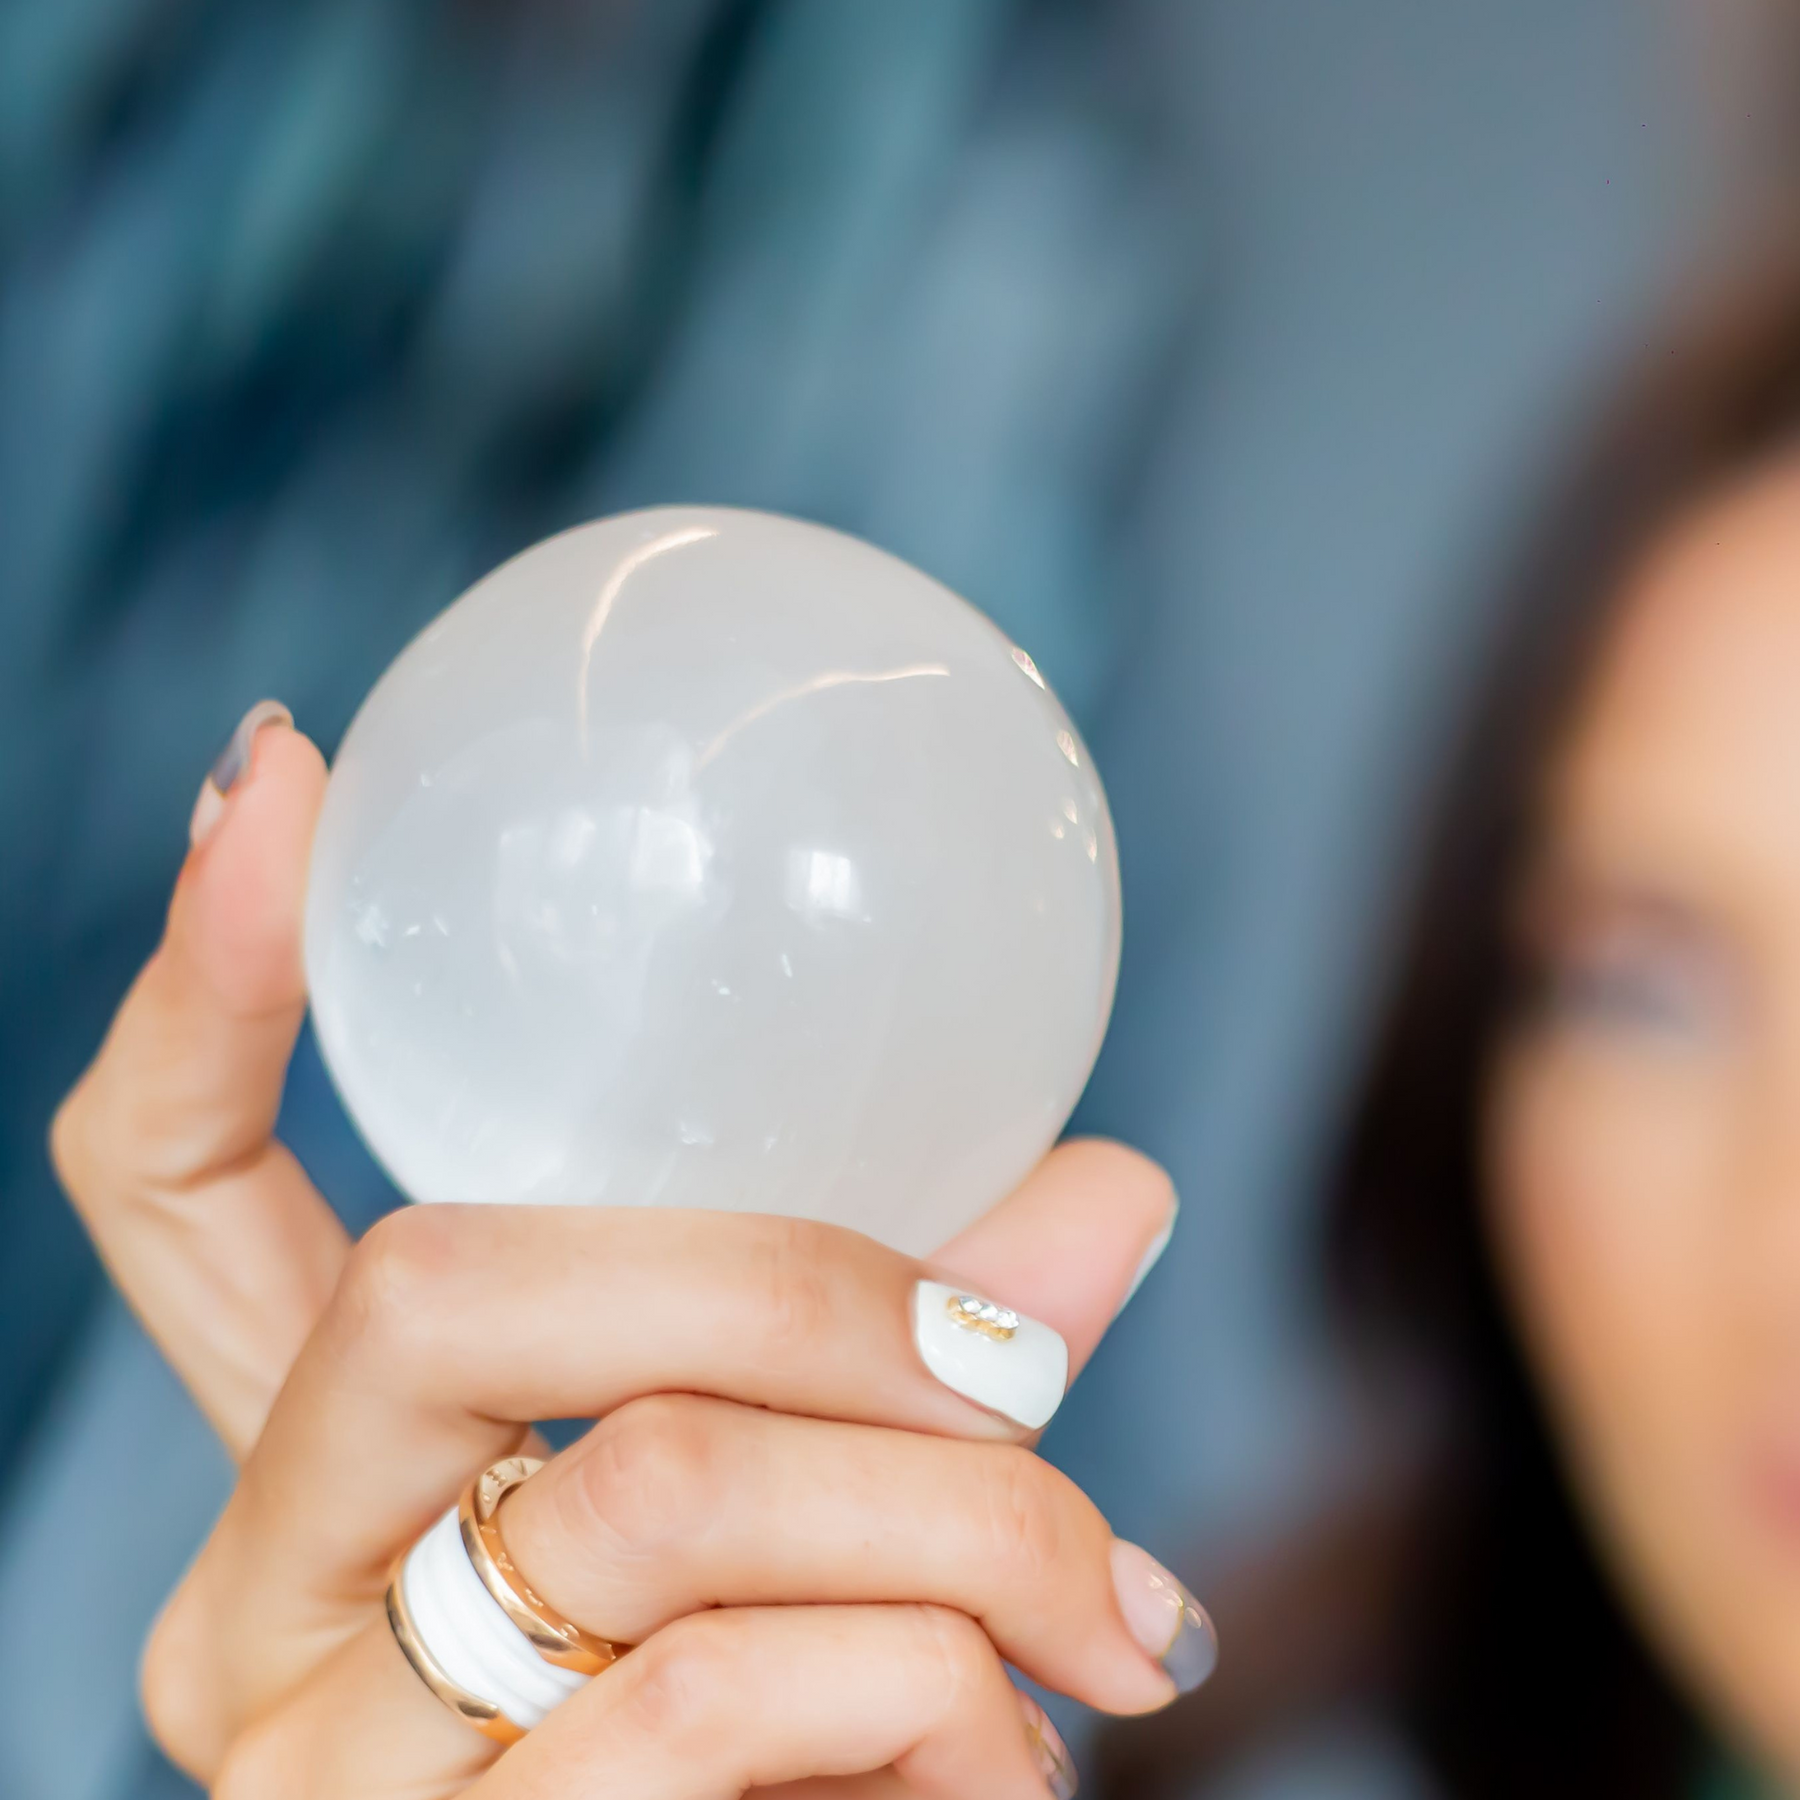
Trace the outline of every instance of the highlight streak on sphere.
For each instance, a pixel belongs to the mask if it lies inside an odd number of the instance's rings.
[[[414,1200],[656,1204],[776,1212],[838,1221],[915,1253],[939,1244],[1005,1194],[1056,1139],[1087,1079],[1110,1013],[1121,931],[1116,855],[1105,795],[1084,747],[1028,657],[949,590],[865,542],[791,519],[728,509],[670,507],[594,522],[534,546],[475,585],[402,653],[366,700],[338,752],[315,842],[305,927],[309,986],[325,1058],[363,1137]]]

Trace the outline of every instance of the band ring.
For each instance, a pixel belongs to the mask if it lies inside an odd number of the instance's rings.
[[[415,1674],[437,1700],[491,1740],[505,1747],[518,1743],[527,1733],[496,1705],[462,1688],[445,1673],[424,1643],[413,1622],[405,1597],[404,1572],[408,1551],[396,1561],[386,1593],[386,1612],[393,1636]]]
[[[542,1467],[541,1459],[515,1455],[492,1465],[464,1490],[459,1509],[461,1535],[466,1555],[486,1589],[543,1660],[558,1667],[589,1676],[602,1672],[631,1647],[592,1635],[561,1615],[534,1592],[507,1552],[496,1516],[504,1497]]]

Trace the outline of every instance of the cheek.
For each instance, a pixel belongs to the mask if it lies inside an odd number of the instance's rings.
[[[1490,1230],[1502,1283],[1570,1478],[1623,1598],[1681,1681],[1783,1769],[1800,1773],[1800,1508],[1776,1518],[1757,1486],[1773,1394],[1776,1419],[1800,1419],[1800,1365],[1790,1324],[1796,1267],[1775,1238],[1745,1238],[1746,1204],[1756,1197],[1754,1088],[1729,1063],[1639,1056],[1578,1041],[1516,1051],[1496,1071],[1489,1122]]]
[[[1516,1050],[1498,1070],[1489,1138],[1495,1213],[1490,1221],[1503,1283],[1573,1471],[1607,1521],[1637,1537],[1643,1509],[1686,1493],[1703,1472],[1720,1410],[1721,1297],[1710,1247],[1728,1175],[1732,1140],[1730,1099],[1714,1075],[1679,1058],[1635,1058],[1576,1043]]]

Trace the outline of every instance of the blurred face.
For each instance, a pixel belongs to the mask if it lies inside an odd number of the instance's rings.
[[[1751,1753],[1800,1785],[1800,458],[1737,488],[1679,527],[1630,585],[1597,672],[1552,771],[1540,854],[1517,900],[1518,927],[1537,977],[1534,996],[1502,1052],[1490,1104],[1492,1223],[1504,1280],[1571,1470],[1619,1579],[1676,1674]]]

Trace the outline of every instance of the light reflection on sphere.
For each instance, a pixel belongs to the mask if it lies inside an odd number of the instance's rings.
[[[1033,667],[984,617],[933,580],[862,541],[791,519],[723,508],[665,508],[602,520],[535,545],[474,586],[403,652],[363,704],[336,759],[313,851],[305,952],[318,1034],[334,1079],[365,1140],[414,1200],[653,1204],[775,1212],[832,1220],[918,1253],[954,1234],[1016,1183],[1056,1138],[1086,1081],[1110,1012],[1121,928],[1115,847],[1102,785],[1066,716]]]

